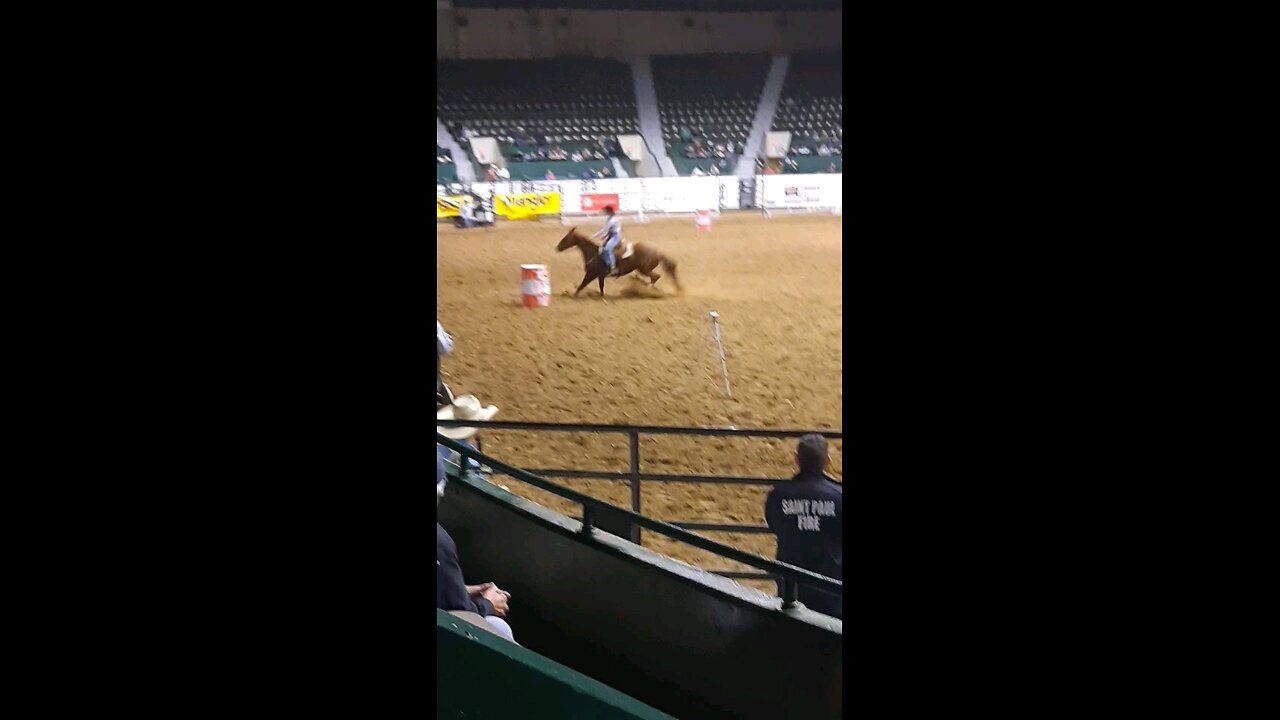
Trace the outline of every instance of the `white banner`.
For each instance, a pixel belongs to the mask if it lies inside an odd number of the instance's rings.
[[[641,135],[633,134],[625,134],[623,135],[618,135],[617,139],[623,152],[629,159],[639,162],[646,158],[647,154],[647,149]]]
[[[833,208],[842,206],[842,174],[798,174],[794,175],[771,175],[760,178],[762,185],[762,197],[756,199],[765,208]]]
[[[671,178],[642,178],[644,210],[648,212],[695,212],[699,210],[718,210],[720,206],[720,179],[716,177],[675,177]]]
[[[770,131],[766,133],[765,156],[769,158],[782,158],[786,156],[790,148],[791,140],[791,132],[787,131]]]

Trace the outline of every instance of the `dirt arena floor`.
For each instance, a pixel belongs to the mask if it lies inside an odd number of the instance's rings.
[[[442,223],[437,225],[438,319],[455,340],[454,353],[442,359],[442,374],[455,395],[470,394],[501,409],[495,420],[788,429],[842,429],[842,218],[819,214],[762,216],[747,212],[718,217],[710,233],[696,233],[693,218],[656,219],[644,225],[623,217],[624,240],[650,243],[677,261],[682,293],[666,273],[652,289],[629,277],[608,279],[603,303],[594,282],[575,299],[567,296],[583,279],[582,256],[576,249],[557,253],[554,246],[569,228],[550,222],[504,222],[497,227],[463,231]],[[641,471],[786,478],[794,474],[794,440],[641,436]],[[482,436],[484,452],[518,467],[627,471],[628,457],[626,435],[492,430]],[[661,520],[763,525],[766,487],[647,482],[642,485],[641,512]],[[750,569],[645,531],[644,546],[705,569]],[[545,264],[552,284],[550,305],[533,309],[522,307],[520,264]],[[602,480],[556,480],[567,486],[623,507],[631,506],[627,482]],[[776,545],[770,534],[705,532],[709,538],[771,559]],[[547,507],[579,518],[579,506],[509,478],[494,480]],[[718,312],[733,396],[725,396],[709,314]],[[842,479],[842,442],[831,445],[835,476]],[[603,219],[591,218],[580,227],[595,232]],[[772,592],[771,582],[739,581]]]

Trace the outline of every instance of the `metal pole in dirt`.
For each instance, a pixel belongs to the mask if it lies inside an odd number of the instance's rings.
[[[731,398],[732,397],[727,368],[727,363],[724,350],[718,323],[718,313],[712,310],[709,314],[711,319],[712,325],[713,336],[718,346],[722,372],[726,395]]]

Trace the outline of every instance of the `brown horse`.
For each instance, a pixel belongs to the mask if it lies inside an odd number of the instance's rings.
[[[620,246],[615,250],[616,276],[622,276],[634,271],[649,278],[651,287],[662,275],[654,271],[659,264],[669,273],[678,290],[682,291],[676,272],[676,262],[665,256],[654,247],[639,242],[634,244],[633,251],[629,257],[621,258],[624,246]],[[556,251],[563,251],[576,246],[582,252],[584,263],[585,274],[581,284],[574,293],[574,297],[593,280],[598,280],[601,297],[604,298],[604,281],[608,273],[608,269],[599,253],[600,247],[574,227],[560,240]]]

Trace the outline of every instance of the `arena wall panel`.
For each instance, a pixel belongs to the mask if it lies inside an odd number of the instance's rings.
[[[518,641],[529,649],[590,676],[606,685],[676,717],[715,720],[722,718],[803,718],[814,720],[840,717],[842,701],[842,621],[800,609],[782,612],[775,597],[693,568],[601,531],[582,537],[579,523],[482,481],[460,479],[451,482],[437,513],[439,522],[456,541],[461,566],[470,581],[492,581],[512,593],[511,623]]]
[[[617,195],[619,203],[617,210],[622,213],[693,213],[699,210],[740,210],[740,180],[732,176],[713,177],[625,178],[588,180],[476,183],[470,187],[480,195],[537,192],[558,193],[560,216],[583,215],[581,199],[583,195]],[[755,177],[757,204],[767,208],[824,209],[843,208],[843,174],[790,174]],[[443,187],[437,186],[437,196],[448,194]]]

